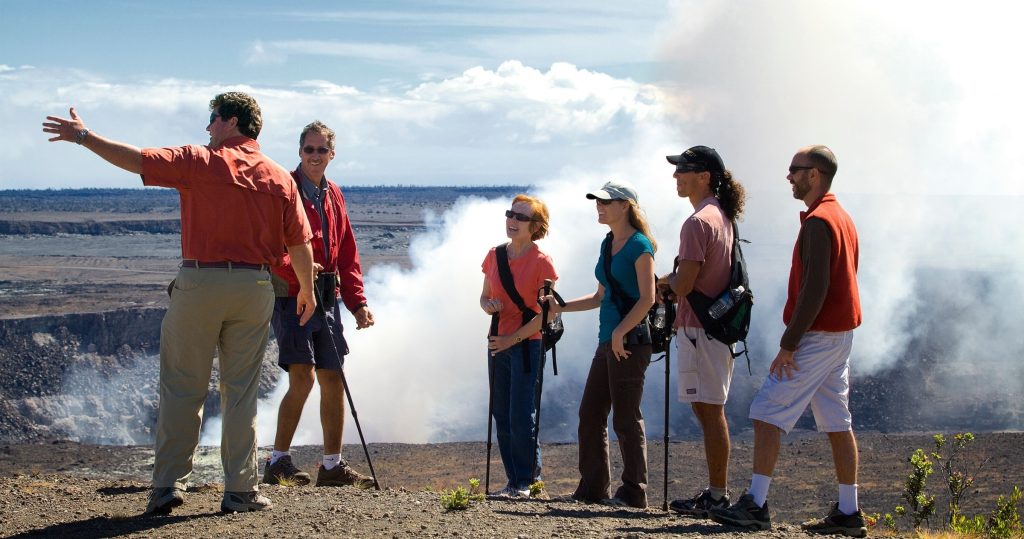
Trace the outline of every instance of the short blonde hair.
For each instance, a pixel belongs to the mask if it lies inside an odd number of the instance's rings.
[[[528,203],[533,213],[533,219],[530,224],[532,232],[531,239],[535,241],[543,238],[547,235],[549,227],[548,221],[549,219],[549,213],[546,204],[539,199],[525,194],[520,194],[515,196],[512,202],[514,204],[520,202]]]

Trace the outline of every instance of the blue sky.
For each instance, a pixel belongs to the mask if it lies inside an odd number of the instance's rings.
[[[586,133],[574,134],[566,121],[539,134],[511,114],[506,127],[481,125],[479,107],[489,107],[463,90],[426,88],[480,67],[479,76],[462,82],[470,86],[511,60],[507,80],[544,75],[556,62],[568,63],[563,81],[538,82],[546,86],[587,84],[585,71],[604,77],[600,87],[657,79],[656,37],[666,3],[646,0],[619,7],[596,7],[587,2],[337,2],[97,2],[0,0],[0,119],[18,124],[19,140],[1,154],[0,187],[132,185],[135,180],[92,161],[69,148],[47,148],[61,158],[45,171],[27,155],[41,146],[38,134],[32,133],[44,114],[64,113],[72,103],[92,129],[140,146],[202,143],[206,103],[213,94],[229,87],[251,90],[264,105],[266,129],[261,139],[266,151],[289,167],[293,165],[293,139],[303,124],[322,117],[341,134],[335,176],[344,174],[354,183],[530,183],[570,162],[587,163],[605,142],[587,140]],[[629,123],[606,117],[584,131],[628,131]],[[541,149],[554,136],[576,151]],[[505,88],[493,99],[511,99],[528,89]],[[469,128],[502,129],[499,135],[475,135]],[[521,114],[540,122],[544,112],[522,110]],[[462,105],[476,110],[459,115]],[[409,95],[419,88],[427,97]],[[456,122],[449,131],[440,123]]]
[[[976,172],[979,160],[1002,192],[1020,193],[1020,129],[1022,86],[1011,51],[1024,49],[1015,25],[1023,8],[992,0],[965,11],[955,2],[730,2],[703,0],[639,0],[627,3],[571,1],[327,2],[165,2],[0,0],[0,188],[138,186],[138,180],[69,145],[47,143],[39,128],[43,118],[74,105],[92,130],[142,147],[204,143],[208,99],[229,88],[254,93],[264,110],[265,128],[259,139],[266,152],[290,169],[297,161],[296,133],[309,121],[320,118],[338,131],[338,155],[328,175],[346,184],[541,184],[578,169],[599,173],[617,159],[645,159],[660,167],[659,156],[702,142],[720,148],[731,168],[780,191],[777,174],[793,149],[812,141],[829,142],[862,181],[850,188],[877,193],[896,184],[909,191],[923,183],[943,194],[961,189],[957,175]]]

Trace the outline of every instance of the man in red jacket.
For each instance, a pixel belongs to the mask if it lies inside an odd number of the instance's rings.
[[[373,486],[373,479],[352,469],[341,457],[344,416],[344,387],[342,379],[344,356],[349,352],[343,333],[338,296],[355,318],[357,330],[374,325],[374,320],[363,292],[362,274],[356,243],[341,190],[324,176],[326,167],[335,156],[335,133],[322,122],[315,121],[304,128],[300,136],[300,166],[291,173],[301,195],[304,208],[313,233],[312,245],[317,276],[319,299],[326,317],[315,316],[307,325],[301,325],[294,313],[298,282],[289,259],[273,269],[277,297],[272,322],[279,349],[279,365],[288,372],[289,388],[280,405],[273,453],[267,462],[263,479],[264,483],[276,484],[283,480],[307,485],[311,478],[292,463],[289,449],[305,403],[314,383],[314,372],[321,389],[320,414],[324,437],[324,453],[317,477],[316,486],[355,485],[365,487]]]
[[[777,355],[770,367],[770,373],[752,402],[750,412],[755,434],[753,472],[750,489],[730,508],[713,510],[712,519],[720,523],[756,529],[771,528],[767,494],[779,451],[782,433],[790,431],[809,404],[819,431],[826,432],[830,441],[839,487],[838,501],[826,517],[801,524],[804,531],[864,537],[868,533],[857,500],[858,455],[849,408],[849,358],[852,347],[853,330],[862,323],[856,274],[859,258],[857,233],[853,221],[829,190],[838,167],[835,156],[829,148],[818,145],[801,148],[793,157],[787,178],[791,185],[794,197],[803,201],[809,209],[800,215],[801,229],[794,249],[786,303],[782,317],[786,326]]]

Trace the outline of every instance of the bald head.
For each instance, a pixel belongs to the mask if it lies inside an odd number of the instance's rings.
[[[827,185],[830,186],[835,175],[838,169],[838,162],[833,152],[827,146],[821,145],[811,145],[800,149],[797,153],[806,157],[809,162],[820,172]]]

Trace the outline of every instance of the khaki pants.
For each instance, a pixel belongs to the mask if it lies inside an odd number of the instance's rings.
[[[601,343],[596,350],[580,404],[578,433],[580,481],[574,495],[577,499],[594,502],[611,497],[609,444],[607,428],[608,414],[612,412],[612,425],[617,437],[623,463],[622,484],[614,495],[634,507],[647,507],[646,493],[648,469],[644,421],[640,407],[645,379],[645,371],[650,362],[651,345],[630,345],[626,347],[632,354],[627,358],[617,362],[611,351],[611,343]]]
[[[274,302],[274,295],[268,272],[248,269],[205,269],[181,268],[175,281],[170,306],[162,322],[160,346],[160,401],[155,446],[153,488],[176,486],[183,489],[192,471],[194,452],[198,444],[204,403],[207,397],[214,353],[219,348],[219,361],[222,421],[221,454],[226,491],[255,491],[258,485],[255,421],[260,371],[269,333],[269,324]]]

